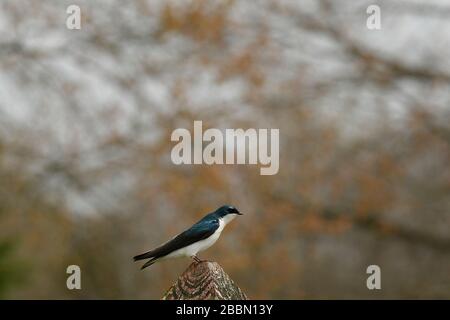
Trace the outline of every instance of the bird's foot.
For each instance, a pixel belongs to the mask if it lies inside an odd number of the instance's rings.
[[[204,260],[199,259],[195,254],[194,256],[192,256],[193,259],[196,263],[200,263],[206,261]]]

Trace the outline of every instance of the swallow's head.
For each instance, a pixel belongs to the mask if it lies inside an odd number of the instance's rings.
[[[226,216],[231,215],[234,217],[237,215],[242,215],[242,213],[237,210],[234,206],[228,205],[224,205],[216,210],[216,214],[221,218],[225,217]]]

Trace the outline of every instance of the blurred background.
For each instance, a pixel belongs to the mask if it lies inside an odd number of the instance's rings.
[[[250,298],[282,299],[381,298],[450,298],[450,4],[446,1],[311,1],[204,1],[111,0],[81,1],[43,1],[5,0],[0,2],[0,297],[10,299],[159,299],[191,261],[187,258],[163,262],[141,272],[131,257],[162,243],[223,203],[232,204],[246,214],[228,225],[217,244],[199,256],[218,262]],[[172,130],[180,127],[192,130],[193,120],[202,120],[204,128],[280,128],[280,170],[275,176],[261,176],[257,165],[174,165],[170,159]],[[70,291],[66,286],[66,267],[72,264],[81,266],[83,289]],[[81,6],[81,30],[66,29],[66,8],[73,3]],[[382,290],[368,290],[366,268],[373,263],[381,267]],[[366,8],[373,3],[381,6],[381,30],[368,30]]]

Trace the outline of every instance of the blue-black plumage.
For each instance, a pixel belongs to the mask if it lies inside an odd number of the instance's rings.
[[[216,242],[225,226],[238,215],[243,215],[235,207],[228,205],[224,205],[213,212],[208,214],[190,228],[179,234],[172,239],[151,251],[133,257],[135,261],[149,259],[142,267],[141,269],[143,269],[162,259],[184,256],[191,256],[196,262],[200,261],[195,254],[208,248]]]

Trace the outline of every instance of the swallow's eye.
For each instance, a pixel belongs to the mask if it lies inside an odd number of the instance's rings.
[[[232,207],[229,207],[227,210],[228,213],[237,213],[237,212],[236,208]]]

